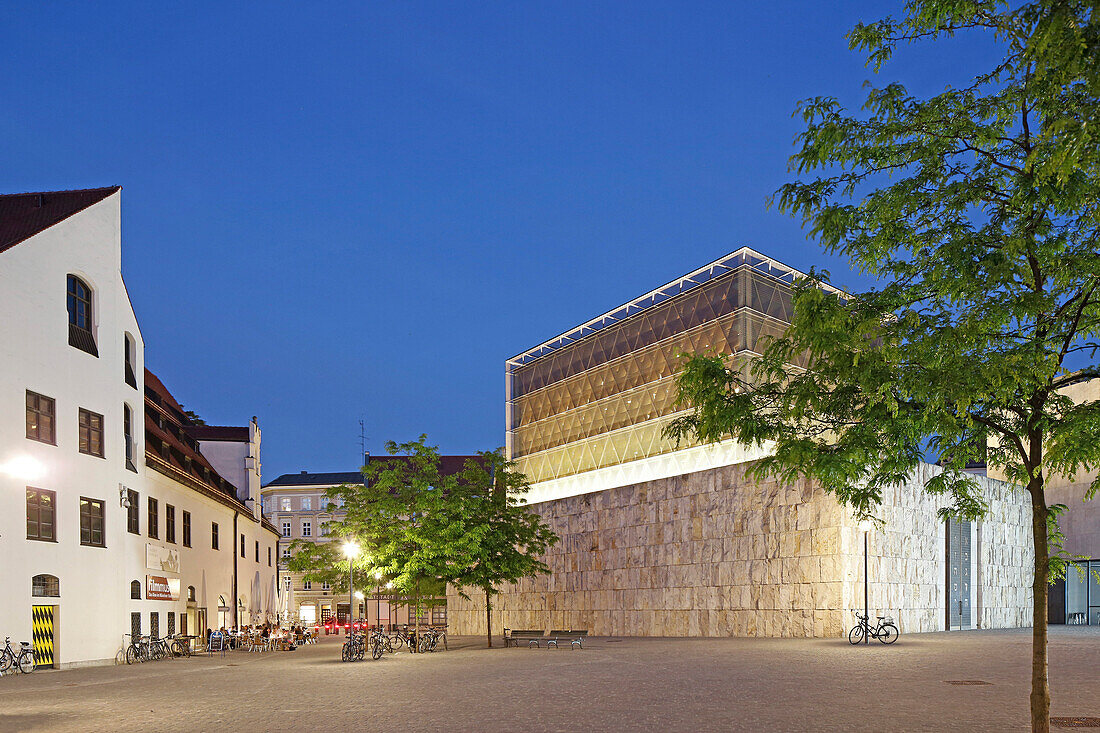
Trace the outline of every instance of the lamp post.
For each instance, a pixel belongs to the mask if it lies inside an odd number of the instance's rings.
[[[375,570],[374,575],[376,582],[376,621],[380,629],[381,628],[380,605],[381,579],[383,575],[382,570]]]
[[[868,638],[870,629],[869,616],[869,597],[868,538],[872,523],[869,519],[864,519],[859,522],[859,526],[864,534],[864,580],[865,612],[864,621],[866,625],[864,631],[864,643],[869,644]]]
[[[357,591],[353,594],[357,602],[356,611],[358,610],[358,605],[366,605],[363,603],[365,596],[362,591]]]
[[[354,602],[354,591],[353,568],[354,560],[359,551],[359,546],[353,541],[348,540],[343,546],[343,551],[349,562],[349,610],[348,633],[351,634],[351,619],[352,609]]]

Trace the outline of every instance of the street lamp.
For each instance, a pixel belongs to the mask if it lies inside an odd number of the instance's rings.
[[[349,562],[349,610],[348,633],[351,634],[351,616],[354,599],[353,565],[355,557],[359,554],[359,546],[353,541],[349,540],[344,543],[343,547],[343,551]]]
[[[864,644],[869,643],[868,637],[870,628],[869,617],[869,594],[868,549],[868,538],[869,532],[873,525],[871,520],[866,518],[859,521],[859,528],[864,532],[864,574],[865,596],[865,615],[864,620],[866,625],[864,631]]]

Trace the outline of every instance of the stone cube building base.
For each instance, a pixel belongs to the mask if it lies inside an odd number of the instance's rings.
[[[863,534],[845,509],[808,480],[789,485],[746,478],[747,464],[738,464],[533,504],[562,540],[544,558],[552,573],[504,587],[494,599],[493,622],[495,635],[505,629],[583,629],[600,636],[718,636],[835,637],[846,633],[852,621],[850,609],[863,607]],[[943,630],[946,623],[945,525],[935,514],[944,501],[919,489],[937,467],[923,464],[907,482],[886,491],[879,514],[886,525],[870,532],[870,609],[895,617],[902,633]],[[1025,493],[1012,485],[980,477],[991,512],[978,526],[972,602],[974,624],[985,629],[1030,624],[1032,561],[1030,509]],[[448,593],[448,626],[452,634],[485,634],[485,598],[475,593],[465,600],[452,587]]]

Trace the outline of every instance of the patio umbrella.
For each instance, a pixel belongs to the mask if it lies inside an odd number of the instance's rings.
[[[205,609],[207,608],[207,585],[205,568],[204,570],[203,568],[201,578],[200,601],[199,607]]]
[[[251,609],[254,617],[258,617],[261,611],[261,605],[262,601],[261,596],[262,589],[259,571],[256,571],[253,581],[250,602]]]

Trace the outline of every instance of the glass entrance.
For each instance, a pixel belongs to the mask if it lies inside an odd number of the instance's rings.
[[[948,629],[964,629],[972,627],[972,619],[970,599],[971,575],[971,522],[947,519],[947,547],[948,573],[947,577]]]

